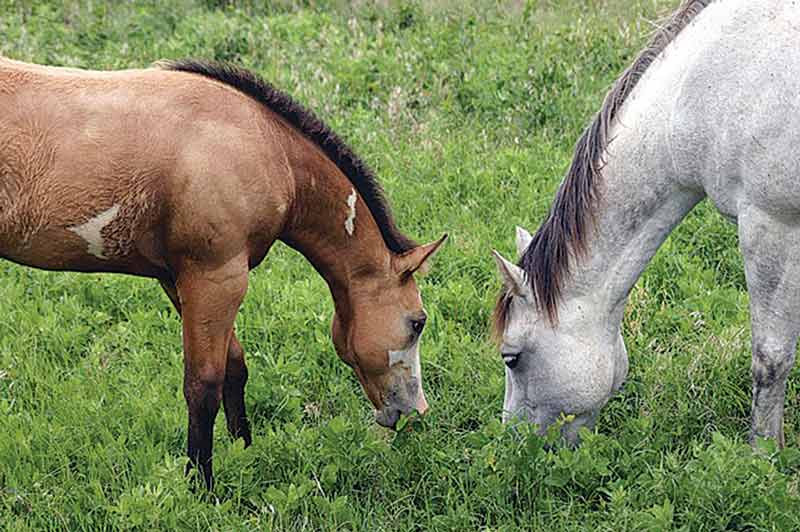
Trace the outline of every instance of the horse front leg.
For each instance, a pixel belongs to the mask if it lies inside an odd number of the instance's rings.
[[[755,207],[745,207],[739,215],[739,227],[740,243],[745,263],[745,271],[750,301],[752,332],[752,413],[750,440],[753,444],[758,437],[774,438],[782,448],[785,444],[783,424],[786,383],[787,378],[794,364],[797,341],[800,333],[800,228]]]
[[[248,377],[248,372],[244,356],[244,351],[234,331],[232,334],[227,353],[225,374],[223,388],[223,405],[229,433],[234,439],[240,437],[244,440],[245,448],[252,444],[252,439],[250,427],[246,412],[244,399],[245,393],[245,387]],[[168,279],[160,279],[160,283],[179,315],[182,314],[180,302],[174,282]]]
[[[209,269],[200,264],[188,262],[183,264],[177,277],[176,288],[182,314],[184,355],[184,394],[188,409],[188,456],[187,473],[196,468],[201,472],[209,491],[213,488],[212,450],[213,444],[213,426],[222,398],[226,374],[227,356],[232,337],[235,317],[247,288],[247,260],[236,259],[222,266]]]

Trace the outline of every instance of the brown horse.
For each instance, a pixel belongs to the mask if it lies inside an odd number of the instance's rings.
[[[153,69],[101,72],[38,66],[0,58],[0,257],[42,269],[125,273],[158,279],[183,320],[184,392],[189,414],[187,471],[198,466],[211,489],[213,423],[222,401],[230,435],[252,442],[243,398],[247,374],[243,351],[234,333],[234,319],[247,288],[249,271],[260,263],[277,238],[303,253],[328,283],[335,305],[331,336],[339,357],[352,368],[376,410],[376,422],[393,428],[401,413],[426,410],[417,348],[426,317],[413,275],[445,239],[419,247],[397,229],[381,188],[372,173],[339,138],[311,113],[249,72],[229,66],[191,61],[164,63]]]

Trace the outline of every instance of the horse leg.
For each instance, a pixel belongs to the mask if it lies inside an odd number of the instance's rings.
[[[248,377],[248,372],[244,356],[244,350],[233,331],[227,352],[225,375],[223,389],[223,404],[228,430],[233,438],[241,437],[244,441],[245,448],[251,444],[252,440],[249,422],[247,418],[244,399],[245,393],[245,387]],[[181,307],[176,287],[171,280],[161,279],[160,283],[179,315],[181,314]]]
[[[751,443],[755,442],[756,437],[775,438],[780,446],[784,447],[783,417],[787,377],[794,364],[797,340],[800,333],[800,228],[754,207],[747,207],[738,214],[740,245],[744,257],[746,278],[749,292],[752,330],[752,367],[753,389]]]
[[[184,394],[188,409],[188,457],[187,472],[196,466],[202,474],[209,490],[213,488],[212,458],[213,432],[214,421],[222,399],[227,361],[227,355],[232,336],[235,317],[247,288],[247,261],[236,259],[220,267],[209,269],[197,264],[187,264],[182,267],[177,279],[176,286],[182,314],[185,374],[184,379]]]
[[[245,386],[248,378],[248,372],[245,362],[243,349],[234,333],[229,344],[223,392],[223,402],[228,431],[233,438],[241,437],[244,442],[244,446],[248,447],[252,441],[250,426],[246,414],[244,395]]]

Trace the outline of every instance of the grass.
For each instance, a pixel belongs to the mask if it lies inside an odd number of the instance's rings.
[[[533,229],[541,222],[571,156],[573,144],[610,85],[645,42],[655,20],[675,6],[667,0],[395,2],[285,0],[274,2],[203,0],[24,3],[0,0],[0,54],[27,61],[100,69],[145,66],[158,59],[192,56],[234,61],[255,70],[319,113],[375,168],[387,190],[401,227],[418,240],[432,240],[446,230],[452,237],[420,287],[431,317],[423,343],[423,371],[432,411],[414,431],[395,435],[377,427],[354,376],[335,356],[327,333],[332,307],[326,286],[301,256],[279,244],[256,272],[237,324],[249,361],[248,407],[254,427],[254,445],[246,450],[228,439],[220,416],[215,439],[217,487],[211,496],[193,494],[183,476],[186,414],[181,389],[180,323],[155,282],[125,277],[41,272],[4,263],[0,267],[0,530],[184,529],[189,530],[784,530],[800,529],[800,405],[798,370],[789,379],[786,425],[788,449],[780,452],[767,443],[757,456],[745,444],[750,404],[748,300],[735,232],[708,204],[701,204],[667,241],[632,292],[623,327],[632,365],[627,387],[604,410],[597,429],[578,450],[545,451],[545,441],[523,428],[516,434],[499,423],[503,392],[503,365],[488,337],[488,318],[498,286],[490,249],[512,256],[515,223]]]

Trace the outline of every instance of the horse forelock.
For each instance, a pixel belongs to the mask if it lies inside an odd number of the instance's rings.
[[[168,70],[197,74],[228,85],[252,98],[273,111],[321,149],[324,154],[334,163],[353,185],[367,206],[379,229],[386,245],[393,253],[401,254],[414,248],[418,245],[397,228],[391,209],[382,187],[373,172],[364,161],[357,157],[350,147],[317,116],[286,94],[252,72],[229,64],[189,59],[159,62],[155,66]]]
[[[508,319],[512,297],[511,293],[504,286],[500,292],[492,316],[492,338],[497,345],[501,344]]]
[[[558,306],[564,281],[570,274],[573,261],[581,259],[586,251],[589,232],[593,229],[597,204],[602,192],[602,170],[607,149],[611,141],[609,131],[623,104],[651,64],[686,26],[713,0],[688,0],[661,25],[648,45],[618,79],[605,97],[603,105],[577,142],[569,169],[558,191],[547,218],[534,236],[518,264],[526,273],[537,309],[547,315],[550,322],[555,325],[558,321]],[[494,315],[495,334],[501,334],[508,317],[510,296],[505,289],[497,300]]]

